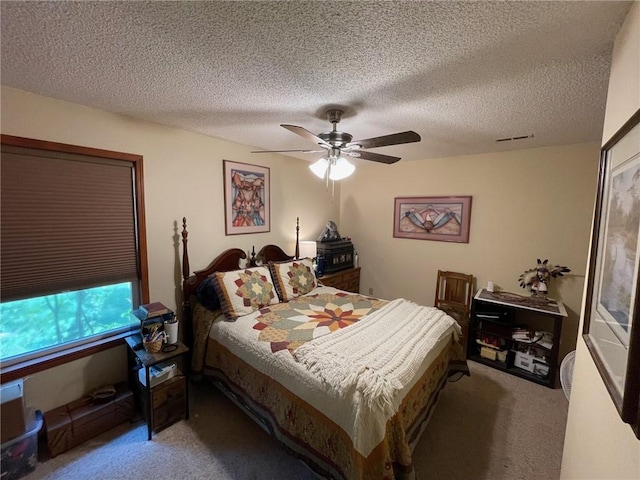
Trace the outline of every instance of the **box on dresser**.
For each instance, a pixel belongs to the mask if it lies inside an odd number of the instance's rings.
[[[350,240],[336,240],[332,241],[317,242],[317,256],[324,258],[324,273],[330,273],[353,267],[354,265],[354,246]]]

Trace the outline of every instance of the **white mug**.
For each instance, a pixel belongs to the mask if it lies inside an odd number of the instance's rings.
[[[494,292],[494,283],[492,281],[488,281],[487,287],[487,291],[490,292]]]
[[[179,325],[177,321],[172,322],[168,322],[164,321],[164,328],[166,335],[166,344],[174,344],[178,343],[178,325]]]

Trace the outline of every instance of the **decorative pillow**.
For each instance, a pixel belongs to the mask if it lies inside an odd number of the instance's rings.
[[[214,277],[214,286],[219,298],[222,311],[228,320],[234,320],[240,316],[246,315],[266,306],[279,303],[269,270],[265,265],[251,268],[227,272],[215,272]]]
[[[270,262],[269,266],[276,288],[279,297],[282,302],[287,302],[299,296],[304,295],[318,286],[318,284],[313,267],[312,259],[307,258],[302,259],[282,262]]]
[[[195,294],[198,302],[207,309],[211,311],[220,310],[220,302],[218,296],[218,294],[215,289],[214,279],[211,275],[204,280],[200,284],[196,289]]]

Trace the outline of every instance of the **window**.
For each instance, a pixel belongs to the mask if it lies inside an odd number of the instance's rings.
[[[83,355],[83,350],[93,353],[97,341],[106,343],[136,325],[129,312],[139,304],[148,301],[148,282],[142,184],[142,160],[141,156],[2,135],[1,190],[1,207],[0,334],[0,357],[4,382],[7,368],[28,361],[37,370],[48,368],[52,359],[57,363],[73,350],[73,359]]]

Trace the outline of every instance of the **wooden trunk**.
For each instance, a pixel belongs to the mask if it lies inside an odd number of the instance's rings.
[[[99,403],[94,402],[90,396],[86,396],[45,413],[44,417],[47,442],[51,458],[67,450],[125,421],[130,421],[134,416],[135,412],[134,397],[126,383],[116,385],[117,392],[115,398],[107,402]]]

